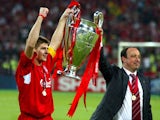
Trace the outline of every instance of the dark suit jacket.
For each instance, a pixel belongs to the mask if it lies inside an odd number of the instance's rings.
[[[102,48],[99,63],[99,68],[103,76],[106,81],[107,89],[103,98],[101,102],[98,106],[96,110],[91,117],[90,120],[112,120],[113,118],[120,109],[123,103],[123,99],[124,100],[127,87],[129,78],[124,69],[118,67],[114,65],[112,65],[108,62],[107,61],[103,54],[103,50]],[[150,103],[150,81],[139,72],[137,72],[138,77],[142,86],[143,92],[143,120],[152,120],[151,106]]]

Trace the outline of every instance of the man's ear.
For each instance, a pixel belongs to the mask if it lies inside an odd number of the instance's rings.
[[[122,63],[125,63],[126,61],[126,59],[123,55],[121,58]]]

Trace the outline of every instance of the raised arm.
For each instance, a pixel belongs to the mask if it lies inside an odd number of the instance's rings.
[[[61,43],[62,42],[64,30],[66,21],[70,13],[71,15],[73,12],[74,11],[68,8],[64,11],[64,12],[59,20],[59,22],[55,31],[52,36],[51,41],[49,46],[53,48],[55,50],[57,50]]]
[[[34,48],[39,36],[42,22],[43,22],[43,20],[47,15],[49,11],[48,8],[42,7],[41,7],[39,11],[39,14],[36,20],[36,21],[33,26],[29,34],[26,42],[25,51],[24,51],[27,57],[31,59],[33,55],[34,51],[33,53]]]

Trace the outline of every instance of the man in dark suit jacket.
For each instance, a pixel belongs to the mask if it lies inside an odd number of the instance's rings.
[[[137,85],[139,90],[140,102],[140,110],[141,120],[152,120],[152,115],[150,101],[150,81],[138,70],[140,66],[141,58],[141,57],[140,53],[138,49],[134,47],[129,47],[124,49],[123,49],[121,53],[121,59],[123,67],[121,68],[118,67],[109,63],[103,53],[103,49],[102,47],[99,63],[99,68],[106,82],[107,88],[106,92],[101,102],[98,106],[96,110],[91,117],[90,120],[133,120],[132,117],[132,102],[134,99],[132,95],[132,92],[129,86],[129,84],[131,81],[132,77],[130,77],[130,74],[135,74],[137,77]]]

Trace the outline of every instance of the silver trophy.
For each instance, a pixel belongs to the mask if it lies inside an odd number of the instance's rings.
[[[69,16],[65,27],[64,42],[64,54],[63,56],[65,69],[63,73],[64,73],[65,76],[80,80],[80,77],[76,75],[76,71],[81,67],[87,58],[94,47],[99,36],[98,35],[95,31],[97,27],[102,27],[103,21],[103,13],[98,11],[94,13],[94,21],[92,22],[88,20],[84,19],[80,19],[80,23],[77,29],[76,30],[76,35],[75,42],[74,46],[72,46],[73,34],[75,28],[74,27],[72,24],[73,24],[77,14],[79,11],[79,9],[77,8],[72,8],[76,11],[74,15],[75,16]],[[72,48],[72,55],[69,54],[69,53]],[[70,62],[71,60],[72,58],[72,62]]]

